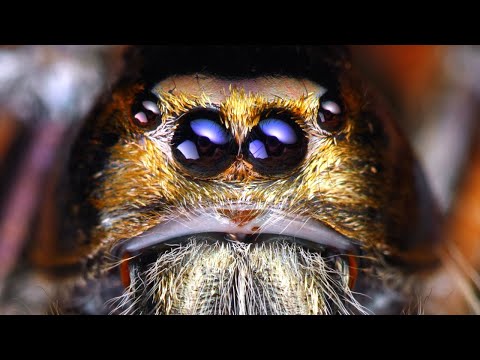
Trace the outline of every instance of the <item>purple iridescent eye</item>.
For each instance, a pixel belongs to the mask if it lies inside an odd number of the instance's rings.
[[[199,177],[208,177],[216,175],[225,170],[231,165],[237,152],[237,148],[230,134],[220,120],[218,112],[211,110],[195,110],[179,119],[179,123],[172,140],[172,149],[175,159],[192,175]]]
[[[306,155],[307,145],[307,140],[305,134],[297,123],[288,115],[283,112],[274,116],[270,116],[260,121],[258,125],[253,128],[247,140],[247,144],[248,158],[254,167],[256,171],[269,175],[282,174],[290,171],[299,165]]]

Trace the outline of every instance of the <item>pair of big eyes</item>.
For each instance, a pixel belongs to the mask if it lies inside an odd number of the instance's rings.
[[[250,163],[257,172],[266,175],[280,174],[288,172],[300,164],[305,156],[307,147],[307,139],[300,127],[292,120],[287,117],[270,116],[263,119],[255,126],[247,136],[241,149],[230,133],[223,125],[217,112],[203,110],[190,113],[179,124],[172,139],[172,149],[175,159],[194,176],[214,176],[226,170],[235,160],[239,154]]]
[[[178,163],[193,176],[202,177],[211,177],[219,174],[231,166],[240,153],[250,163],[255,171],[266,176],[286,174],[299,166],[305,157],[308,145],[307,136],[291,115],[283,111],[271,111],[261,119],[257,125],[249,132],[240,150],[230,131],[221,123],[219,111],[203,109],[193,111],[181,117],[171,142],[173,156]],[[342,122],[342,110],[338,102],[334,101],[327,97],[322,97],[319,110],[318,125],[327,131],[335,131]],[[142,101],[140,105],[133,114],[136,125],[145,127],[159,119],[160,112],[154,101]]]

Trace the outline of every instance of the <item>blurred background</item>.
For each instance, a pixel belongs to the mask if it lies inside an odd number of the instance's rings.
[[[24,255],[35,236],[38,215],[42,210],[42,191],[52,171],[56,154],[62,151],[60,144],[62,137],[71,135],[71,129],[83,119],[100,95],[114,84],[124,66],[122,55],[128,46],[65,46],[0,46],[0,313],[29,312],[33,309],[14,309],[10,307],[12,293],[31,298],[46,296],[44,289],[24,287],[18,278],[28,266]],[[409,138],[423,166],[438,201],[448,220],[444,233],[448,240],[457,245],[460,252],[476,270],[480,269],[480,46],[410,45],[387,45],[363,46],[351,46],[354,63],[380,88],[390,101],[401,126]],[[474,278],[480,286],[478,274]]]

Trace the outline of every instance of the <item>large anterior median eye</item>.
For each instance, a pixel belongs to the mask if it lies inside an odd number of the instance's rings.
[[[266,175],[279,174],[289,171],[299,165],[305,156],[307,148],[307,140],[305,135],[299,126],[290,117],[283,114],[271,114],[260,122],[252,130],[247,142],[248,159],[253,165],[257,171]]]
[[[206,177],[213,176],[223,171],[231,165],[236,154],[236,147],[232,137],[220,121],[218,112],[211,110],[199,110],[188,114],[179,120],[180,122],[172,140],[172,150],[175,158],[183,167],[193,175],[201,177]]]

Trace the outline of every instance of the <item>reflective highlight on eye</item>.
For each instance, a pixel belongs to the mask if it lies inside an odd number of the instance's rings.
[[[250,153],[256,158],[259,159],[264,159],[268,158],[268,156],[264,143],[259,140],[255,140],[250,143],[249,148]]]
[[[192,141],[188,140],[184,141],[184,142],[177,146],[177,149],[184,155],[186,159],[193,160],[198,160],[200,156],[199,157],[198,151],[196,146]]]
[[[192,129],[198,136],[202,136],[207,138],[213,143],[219,145],[227,144],[228,138],[226,131],[217,123],[207,119],[198,119],[191,121],[190,125]]]
[[[341,112],[340,106],[336,103],[332,101],[326,101],[321,103],[321,105],[323,109],[328,111],[333,114],[339,115]]]
[[[142,104],[144,107],[146,109],[152,112],[157,115],[160,114],[160,111],[156,103],[155,103],[151,101],[143,101]]]
[[[139,123],[143,124],[147,124],[148,122],[147,116],[146,116],[144,112],[139,112],[133,117],[138,120]]]
[[[297,142],[297,137],[292,127],[285,122],[281,120],[277,119],[267,119],[260,122],[259,125],[260,129],[268,136],[276,137],[279,141],[285,144],[293,144]]]

